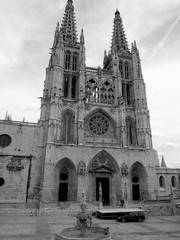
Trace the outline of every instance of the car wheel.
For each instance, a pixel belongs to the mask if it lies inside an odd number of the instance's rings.
[[[125,222],[125,219],[123,217],[122,222]]]
[[[142,220],[143,219],[139,218],[139,222],[142,222]]]

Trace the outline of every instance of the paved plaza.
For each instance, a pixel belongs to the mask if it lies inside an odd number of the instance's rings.
[[[58,234],[62,229],[73,226],[76,220],[75,217],[64,215],[58,216],[29,216],[7,215],[0,215],[0,240],[44,240],[48,239],[53,240],[54,238],[54,234]],[[151,217],[147,218],[144,222],[140,222],[119,223],[113,220],[101,220],[93,217],[93,223],[97,223],[104,227],[109,227],[111,231],[111,239],[114,240],[164,240],[168,239],[175,240],[180,240],[180,215],[176,216],[167,216]]]

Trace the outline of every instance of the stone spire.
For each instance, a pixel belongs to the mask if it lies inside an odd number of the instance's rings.
[[[167,168],[164,158],[163,154],[162,156],[161,163],[161,167],[163,168]]]
[[[111,50],[112,54],[115,50],[115,52],[123,53],[121,52],[128,52],[129,54],[129,50],[126,37],[125,34],[122,21],[120,14],[121,13],[117,10],[116,9],[114,21],[113,33],[111,46]]]
[[[143,79],[143,77],[141,67],[141,61],[139,53],[136,42],[135,40],[133,44],[132,42],[131,52],[133,57],[133,75],[135,79]]]
[[[73,2],[72,0],[68,0],[67,3],[65,10],[65,11],[61,27],[62,28],[63,36],[63,40],[69,45],[75,45],[77,41],[77,36],[76,23],[74,9]]]
[[[56,28],[54,36],[54,40],[52,48],[53,51],[55,49],[58,43],[59,33],[59,23],[58,21]]]
[[[85,44],[84,35],[83,29],[81,29],[80,42],[81,45],[84,45]]]

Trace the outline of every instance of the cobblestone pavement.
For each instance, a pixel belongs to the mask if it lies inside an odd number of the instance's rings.
[[[63,228],[69,227],[74,225],[76,220],[75,217],[65,216],[42,216],[36,217],[34,216],[0,215],[0,239],[3,240],[47,240],[45,239],[54,240],[54,234],[58,234]],[[93,217],[93,223],[97,223],[104,227],[109,227],[111,232],[111,240],[165,240],[169,239],[174,240],[180,240],[180,216],[161,216],[159,217],[150,217],[143,222],[139,222],[119,223],[113,220],[101,220]]]

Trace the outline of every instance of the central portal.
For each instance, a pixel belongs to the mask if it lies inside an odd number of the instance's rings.
[[[99,190],[100,184],[101,182],[102,192],[102,199],[103,205],[109,205],[109,178],[107,177],[105,178],[96,178],[96,201],[99,201]]]
[[[68,183],[59,183],[59,201],[67,201],[68,199]]]
[[[132,187],[133,200],[139,200],[140,198],[139,184],[133,184]]]

